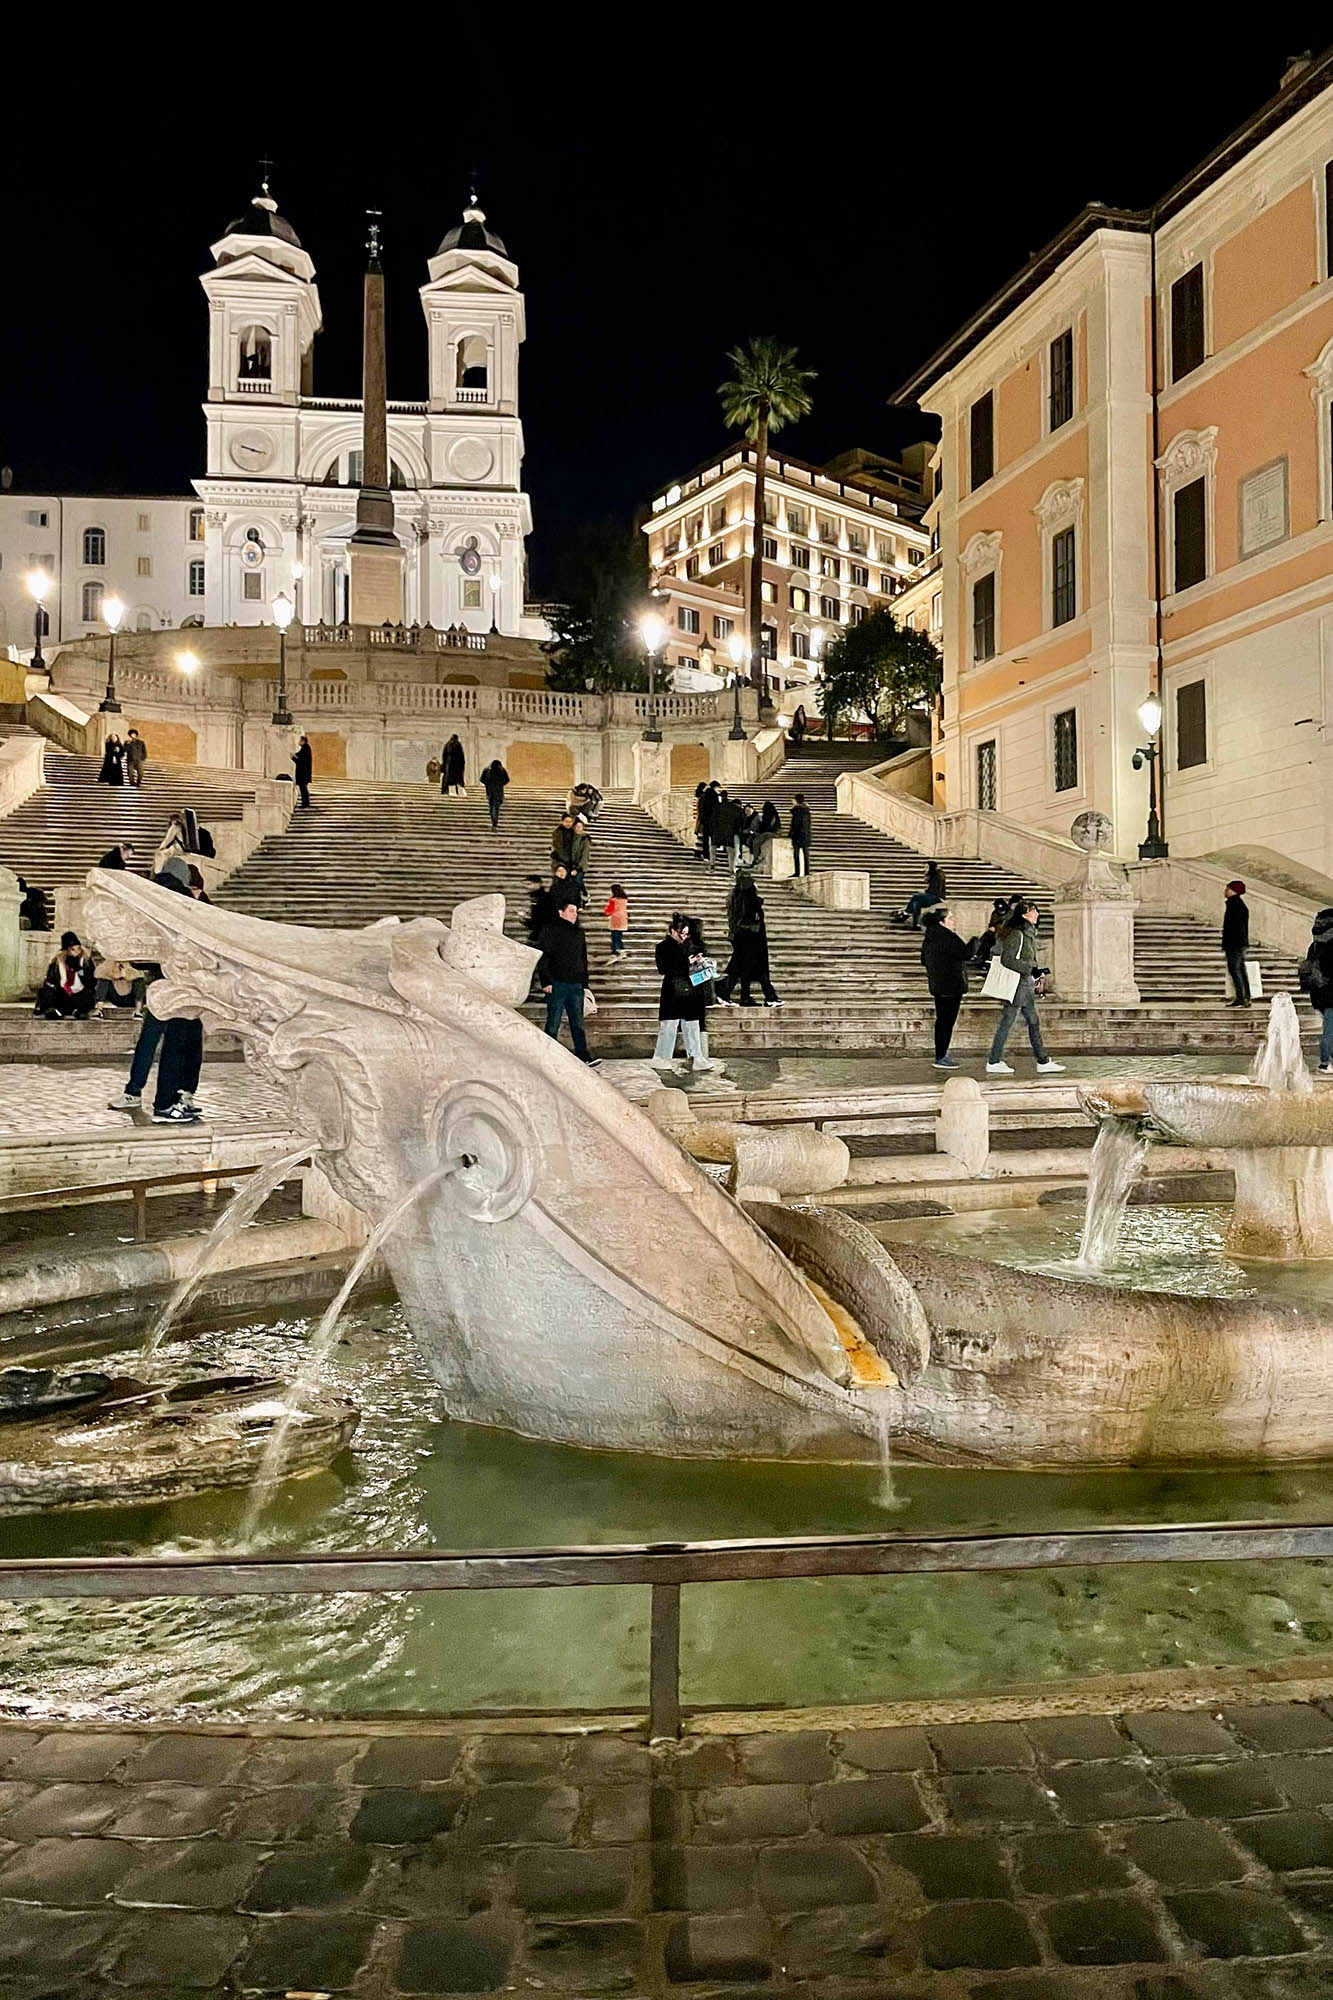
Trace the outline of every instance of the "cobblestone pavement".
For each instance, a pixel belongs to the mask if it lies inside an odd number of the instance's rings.
[[[301,1735],[0,1726],[0,1992],[6,2000],[105,2000],[105,1996],[352,1994],[367,2000],[414,1994],[520,1992],[721,2000],[800,1994],[831,2000],[1329,2000],[1333,1986],[1333,1702],[960,1724],[698,1736],[650,1750],[631,1735],[318,1729]]]
[[[123,1133],[134,1128],[130,1114],[108,1110],[108,1099],[123,1092],[129,1059],[112,1065],[63,1066],[35,1063],[0,1064],[0,1139],[51,1136],[61,1132],[80,1133],[95,1128]],[[291,1121],[279,1092],[236,1062],[205,1063],[197,1095],[210,1129],[223,1131],[270,1122],[285,1128]]]

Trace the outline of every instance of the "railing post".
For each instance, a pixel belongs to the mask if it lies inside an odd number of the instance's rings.
[[[651,1588],[650,1668],[649,1693],[649,1740],[678,1739],[681,1731],[680,1690],[680,1585],[673,1583],[652,1583]]]

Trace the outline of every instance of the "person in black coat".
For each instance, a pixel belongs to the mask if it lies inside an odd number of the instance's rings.
[[[91,1018],[96,999],[96,986],[93,966],[76,933],[68,931],[62,935],[60,951],[50,962],[37,995],[34,1012],[38,1017],[47,1019],[72,1018],[85,1020]]]
[[[300,804],[304,809],[310,806],[310,789],[313,773],[313,752],[307,735],[302,734],[297,748],[292,754],[291,760],[294,767],[294,779],[300,798]]]
[[[1246,884],[1236,879],[1226,885],[1221,937],[1221,946],[1234,990],[1234,997],[1229,1004],[1233,1007],[1249,1007],[1252,1003],[1245,961],[1249,946],[1249,912],[1244,900]]]
[[[465,751],[460,739],[455,732],[445,744],[441,756],[442,775],[441,780],[441,792],[447,794],[462,790],[465,782]]]
[[[652,1060],[659,1068],[672,1065],[678,1032],[693,1072],[716,1067],[704,1054],[703,1037],[709,982],[694,982],[690,977],[702,955],[702,934],[685,914],[678,912],[672,914],[666,934],[655,947],[655,963],[662,978],[658,1007],[659,1029]]]
[[[1307,987],[1312,1007],[1322,1014],[1323,1022],[1319,1054],[1321,1073],[1333,1074],[1333,906],[1320,911],[1314,920],[1309,954],[1302,967],[1302,983]]]
[[[942,905],[926,910],[921,958],[934,1004],[934,1067],[942,1069],[956,1068],[957,1064],[948,1054],[962,999],[967,991],[966,968],[974,953],[976,941],[966,942],[956,933],[952,913]]]
[[[510,781],[508,772],[497,757],[482,771],[482,784],[486,795],[492,829],[497,829],[506,787]]]
[[[104,854],[96,865],[99,869],[122,870],[128,869],[135,851],[132,842],[123,842],[114,846]]]
[[[20,875],[17,879],[22,898],[19,910],[19,928],[39,932],[51,929],[43,892],[37,887],[28,885]]]
[[[798,793],[794,796],[789,825],[789,833],[793,854],[794,874],[798,876],[803,872],[808,876],[810,871],[811,813],[803,793]]]
[[[751,987],[755,982],[761,986],[765,1005],[776,1008],[781,1003],[770,977],[769,952],[763,901],[750,874],[743,870],[738,873],[728,908],[728,929],[732,944],[732,952],[723,977],[716,983],[715,993],[719,1004],[745,1007],[755,1005],[750,996]],[[737,984],[740,988],[740,1003],[733,1002],[729,996]]]
[[[118,787],[125,783],[124,763],[125,751],[121,738],[113,734],[106,739],[104,746],[104,755],[96,782]]]
[[[750,844],[753,868],[758,869],[762,864],[764,854],[771,840],[781,829],[780,813],[772,800],[765,800],[757,822],[751,827]]]
[[[716,860],[719,853],[730,854],[734,865],[737,858],[737,844],[742,818],[742,805],[724,790],[720,790],[712,837],[712,859]]]
[[[590,1067],[600,1067],[600,1061],[589,1053],[584,1027],[584,998],[588,983],[587,939],[578,922],[578,903],[568,895],[560,901],[554,920],[547,925],[540,937],[542,955],[537,968],[537,978],[548,1001],[544,1031],[553,1039],[558,1039],[561,1017],[568,1016],[572,1046],[577,1058]]]

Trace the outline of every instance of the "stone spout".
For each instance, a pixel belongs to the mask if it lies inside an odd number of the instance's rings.
[[[173,895],[128,873],[91,871],[91,931],[103,949],[164,964],[153,1007],[237,1032],[253,1065],[283,1089],[296,1130],[309,1138],[336,1193],[375,1220],[431,1179],[384,1248],[397,1291],[451,1416],[570,1444],[681,1455],[851,1460],[873,1456],[889,1374],[825,1308],[817,1291],[726,1192],[648,1118],[514,1009],[528,989],[533,953],[502,935],[502,898],[460,906],[449,925],[426,919],[341,932],[272,924]]]

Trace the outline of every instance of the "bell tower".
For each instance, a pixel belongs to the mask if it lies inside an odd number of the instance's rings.
[[[518,271],[503,242],[489,227],[472,191],[461,223],[448,231],[428,265],[429,281],[420,294],[427,322],[429,357],[429,407],[432,413],[475,410],[516,418],[518,409],[518,348],[525,335],[523,297],[518,288]]]
[[[261,415],[269,407],[295,407],[308,387],[313,341],[322,323],[313,263],[289,222],[279,213],[265,176],[260,193],[211,247],[215,267],[200,277],[210,308],[208,403],[236,403]]]

